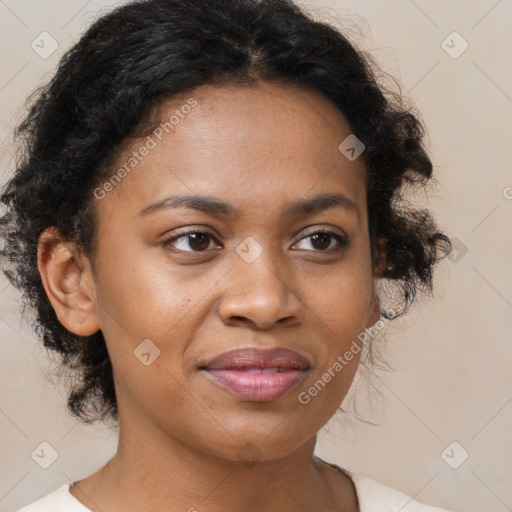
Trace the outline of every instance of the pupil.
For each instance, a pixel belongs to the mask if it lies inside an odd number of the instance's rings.
[[[207,248],[208,246],[208,237],[209,235],[198,233],[194,233],[196,234],[191,234],[189,235],[191,239],[188,244],[194,249],[203,250]],[[198,245],[193,245],[196,244]]]
[[[327,249],[329,246],[330,238],[330,234],[318,233],[312,236],[312,243],[315,248],[318,249]],[[319,241],[320,239],[320,246],[316,246],[319,245],[314,243]]]

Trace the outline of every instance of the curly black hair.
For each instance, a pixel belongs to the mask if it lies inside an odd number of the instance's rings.
[[[387,264],[380,276],[400,294],[405,313],[420,290],[433,295],[433,266],[452,250],[449,238],[439,231],[429,211],[403,203],[405,186],[424,187],[432,182],[433,167],[424,147],[424,128],[417,112],[405,103],[402,93],[386,88],[379,80],[385,75],[368,54],[354,47],[338,28],[326,21],[321,22],[289,0],[142,0],[130,2],[98,18],[62,59],[51,82],[38,89],[29,103],[28,113],[15,132],[18,148],[17,168],[0,196],[5,209],[0,225],[4,233],[1,251],[5,265],[4,272],[12,284],[22,291],[24,308],[34,313],[34,328],[46,348],[62,357],[62,366],[73,370],[79,382],[70,388],[67,404],[70,413],[84,423],[119,419],[112,367],[102,331],[84,338],[68,331],[58,320],[43,287],[37,264],[38,238],[47,227],[55,227],[67,240],[75,242],[86,255],[94,254],[95,220],[92,207],[94,186],[112,171],[111,164],[122,142],[136,133],[150,112],[164,100],[205,84],[249,85],[262,81],[312,88],[324,94],[343,113],[353,132],[364,144],[370,246],[373,266],[381,256]]]

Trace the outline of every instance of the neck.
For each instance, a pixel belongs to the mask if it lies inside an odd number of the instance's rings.
[[[247,445],[246,453],[250,456],[234,460],[207,453],[178,439],[172,438],[141,415],[124,423],[120,413],[119,445],[116,455],[95,474],[77,484],[71,491],[74,496],[94,512],[102,510],[129,510],[133,512],[156,510],[199,512],[206,510],[213,512],[232,510],[276,512],[313,510],[332,511],[356,510],[357,504],[352,482],[327,466],[313,455],[317,436],[311,438],[293,452],[278,458],[261,457]],[[123,425],[131,425],[128,430]]]

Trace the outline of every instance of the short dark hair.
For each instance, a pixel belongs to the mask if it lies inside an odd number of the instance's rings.
[[[0,196],[6,211],[0,220],[4,235],[1,253],[7,263],[5,272],[12,284],[23,292],[24,313],[28,306],[37,314],[33,325],[44,346],[62,356],[62,364],[76,371],[80,382],[70,389],[67,402],[70,413],[85,423],[119,419],[111,362],[101,330],[87,338],[73,334],[59,322],[45,292],[37,266],[38,236],[52,225],[88,255],[93,249],[96,229],[92,207],[94,186],[109,172],[120,143],[134,134],[150,111],[162,101],[205,84],[251,85],[261,81],[311,88],[324,94],[345,116],[354,134],[364,143],[370,247],[374,266],[378,254],[384,255],[388,265],[381,277],[398,291],[406,312],[420,290],[433,294],[433,265],[452,250],[448,236],[439,232],[430,212],[401,202],[405,184],[416,188],[431,183],[433,167],[424,147],[424,129],[418,113],[404,104],[403,94],[386,89],[378,80],[383,74],[368,55],[355,48],[343,34],[328,22],[317,21],[289,0],[141,0],[128,3],[97,19],[63,58],[51,82],[37,90],[24,120],[17,126],[18,166]]]

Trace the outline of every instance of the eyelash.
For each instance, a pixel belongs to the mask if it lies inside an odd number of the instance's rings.
[[[338,242],[338,248],[333,248],[322,250],[313,250],[312,252],[328,254],[332,253],[336,249],[340,250],[349,247],[349,242],[346,237],[335,232],[324,228],[321,228],[295,241],[294,244],[318,234],[322,234],[329,235]],[[163,246],[168,247],[174,242],[182,238],[185,238],[192,234],[200,234],[209,236],[212,239],[216,241],[216,236],[211,232],[207,230],[190,230],[192,231],[185,232],[175,236],[167,240],[163,243]],[[170,250],[172,250],[183,253],[202,254],[208,252],[208,248],[202,251],[184,251],[176,248]]]

